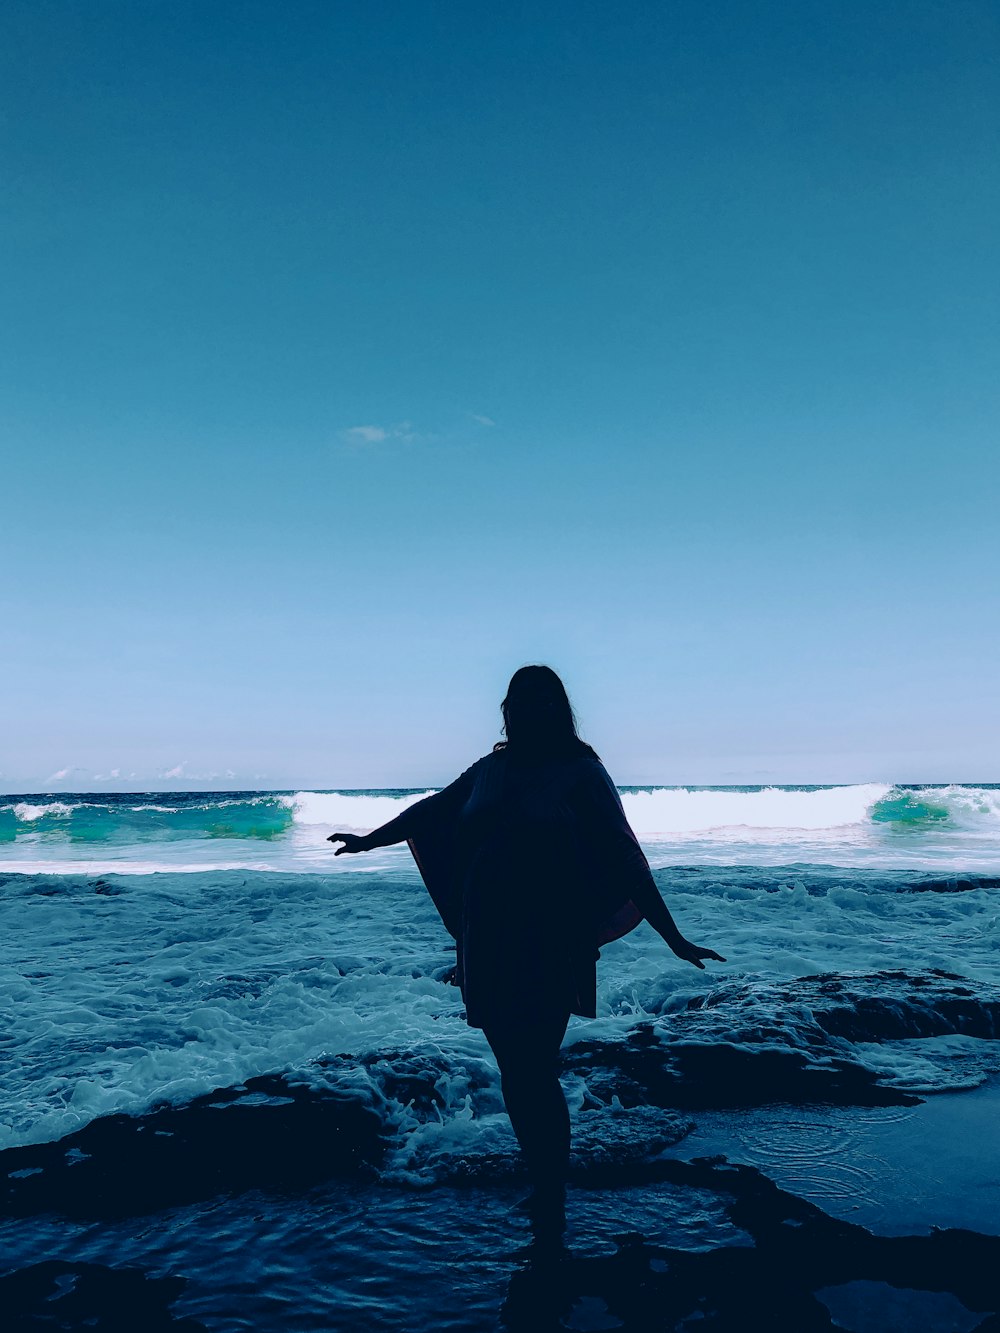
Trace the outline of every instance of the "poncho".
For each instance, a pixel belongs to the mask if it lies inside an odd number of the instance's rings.
[[[399,832],[406,838],[426,886],[457,948],[457,975],[471,1026],[530,1021],[565,1012],[596,1017],[596,963],[601,946],[629,932],[643,917],[630,896],[643,880],[652,880],[648,864],[625,815],[617,789],[600,761],[589,755],[526,761],[507,750],[497,750],[477,761],[445,789],[413,805],[399,817]]]

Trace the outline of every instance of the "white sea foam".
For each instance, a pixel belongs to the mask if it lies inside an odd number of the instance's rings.
[[[259,858],[185,860],[181,854],[175,861],[164,855],[158,860],[141,859],[126,853],[116,855],[100,852],[87,857],[61,858],[50,857],[41,862],[36,858],[0,857],[0,871],[10,873],[30,873],[34,871],[48,875],[75,875],[118,874],[138,875],[183,874],[230,871],[252,871],[275,872],[286,868],[275,861],[266,861]]]
[[[347,830],[370,830],[388,821],[417,801],[433,793],[433,788],[422,792],[401,797],[377,795],[352,795],[336,792],[298,792],[292,799],[295,823],[307,825],[319,825]]]
[[[747,790],[663,787],[623,792],[625,810],[653,865],[798,864],[1000,871],[1000,790],[956,785],[910,789],[869,782],[851,786],[799,789],[775,787]],[[0,807],[0,871],[44,869],[51,873],[125,871],[148,874],[156,870],[265,869],[331,873],[353,858],[334,858],[326,836],[336,830],[367,833],[432,792],[401,794],[301,790],[297,794],[249,793],[240,797],[181,799],[157,796],[155,804],[37,799]],[[258,806],[265,812],[259,824],[249,809]],[[226,818],[230,806],[240,814],[236,821]]]
[[[47,816],[67,816],[72,813],[73,807],[63,802],[53,802],[37,805],[27,803],[19,803],[13,806],[13,811],[16,818],[22,822],[32,822]]]
[[[660,788],[652,791],[626,792],[623,797],[626,812],[635,831],[640,834],[666,834],[734,828],[821,830],[846,827],[865,823],[872,806],[892,790],[888,784],[864,784],[855,786],[805,791],[770,788],[757,791],[711,791],[682,788]]]
[[[945,811],[952,822],[971,829],[977,828],[988,829],[1000,820],[1000,790],[985,788],[952,785],[948,787],[913,790],[906,793],[912,800]]]
[[[0,1146],[57,1138],[103,1113],[140,1113],[161,1100],[177,1103],[264,1072],[292,1071],[298,1079],[325,1085],[323,1055],[333,1057],[331,1078],[378,1076],[381,1062],[389,1074],[408,1052],[438,1067],[443,1119],[409,1144],[398,1165],[414,1170],[427,1152],[481,1135],[500,1104],[496,1073],[482,1035],[463,1024],[459,992],[437,979],[453,958],[446,935],[411,863],[366,876],[355,858],[341,858],[352,870],[335,876],[242,874],[119,876],[95,890],[94,880],[17,879],[0,886],[0,1006],[7,1016],[8,1064],[0,1094]],[[784,983],[823,972],[855,977],[859,994],[879,1000],[877,972],[890,967],[926,975],[935,967],[990,986],[1000,981],[995,892],[899,894],[860,875],[828,876],[823,893],[785,872],[764,889],[749,872],[703,871],[659,879],[686,934],[730,959],[701,973],[679,962],[646,925],[602,951],[598,1020],[573,1023],[568,1040],[619,1040],[639,1022],[655,1021],[662,1040],[684,1039],[811,1051],[816,1035],[809,991],[797,1001]],[[892,1080],[936,1089],[981,1080],[996,1064],[1000,1043],[938,1042],[884,1042],[858,1053]],[[385,1115],[406,1120],[403,1103]],[[476,1117],[468,1113],[467,1096],[476,1098]]]
[[[279,794],[264,793],[260,794],[249,793],[241,796],[219,800],[209,799],[200,804],[177,803],[168,805],[145,803],[130,805],[124,808],[134,812],[153,812],[170,814],[185,813],[194,814],[203,811],[213,812],[233,807],[252,807],[260,805],[274,805],[293,808],[294,798]],[[95,808],[114,809],[118,807],[101,806]]]
[[[731,791],[682,788],[657,788],[650,791],[626,792],[622,798],[631,824],[638,834],[656,835],[741,827],[765,829],[827,829],[864,824],[873,805],[893,789],[887,784],[870,784],[805,791],[771,788],[755,791]],[[430,792],[401,797],[302,792],[294,796],[295,822],[365,830],[379,826]]]

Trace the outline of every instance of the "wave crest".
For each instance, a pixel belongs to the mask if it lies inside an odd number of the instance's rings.
[[[764,829],[828,829],[864,824],[871,810],[894,790],[889,784],[870,784],[797,790],[775,787],[747,791],[678,787],[661,787],[650,789],[623,789],[622,799],[631,824],[639,835],[664,835],[741,827]],[[433,791],[385,794],[299,791],[294,798],[295,823],[364,830],[377,827]]]
[[[976,842],[1000,834],[1000,788],[951,785],[924,787],[866,783],[843,786],[733,788],[671,787],[620,788],[626,813],[639,838],[733,842],[743,840],[752,845],[801,843],[804,836],[829,845],[883,833],[937,831]],[[430,788],[418,791],[401,789],[198,794],[98,795],[91,798],[24,795],[0,805],[0,843],[23,838],[41,845],[57,841],[139,843],[188,839],[273,840],[298,829],[306,841],[321,840],[322,830],[367,831],[382,825],[435,790]]]
[[[295,823],[353,830],[369,830],[389,821],[410,805],[434,793],[434,788],[422,791],[396,794],[375,794],[300,791],[291,799]]]

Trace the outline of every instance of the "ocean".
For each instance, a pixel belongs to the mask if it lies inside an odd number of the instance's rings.
[[[537,1237],[513,1206],[524,1192],[494,1065],[482,1034],[464,1024],[460,992],[447,981],[455,954],[405,847],[334,858],[328,832],[373,828],[425,793],[399,790],[195,793],[19,794],[0,797],[0,1158],[5,1184],[0,1230],[0,1315],[10,1328],[249,1329],[818,1329],[947,1331],[1000,1328],[1000,1173],[997,1120],[1000,1052],[1000,784],[870,785],[828,787],[622,787],[623,802],[667,902],[686,936],[728,958],[702,972],[677,960],[646,925],[601,950],[597,1020],[571,1019],[561,1072],[574,1123],[573,1176],[564,1244]]]

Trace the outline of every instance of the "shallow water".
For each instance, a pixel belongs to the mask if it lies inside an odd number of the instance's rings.
[[[460,994],[445,981],[454,953],[405,849],[333,859],[324,834],[348,812],[365,827],[410,798],[401,793],[127,797],[10,798],[14,835],[0,851],[0,1164],[6,1180],[0,1246],[0,1291],[28,1328],[44,1315],[76,1328],[125,1305],[138,1327],[241,1328],[748,1327],[752,1309],[772,1328],[831,1327],[861,1328],[872,1311],[928,1329],[972,1327],[997,1305],[971,1262],[997,1230],[995,1079],[1000,1071],[1000,830],[993,788],[625,792],[660,885],[686,934],[730,960],[703,973],[677,961],[645,925],[602,951],[597,1020],[571,1022],[561,1073],[574,1118],[575,1173],[565,1251],[535,1236],[511,1207],[523,1189],[493,1063],[481,1034],[463,1023]],[[932,1224],[980,1234],[962,1249],[927,1234]],[[756,818],[756,826],[700,827],[718,816]],[[698,1162],[719,1153],[747,1170]]]

